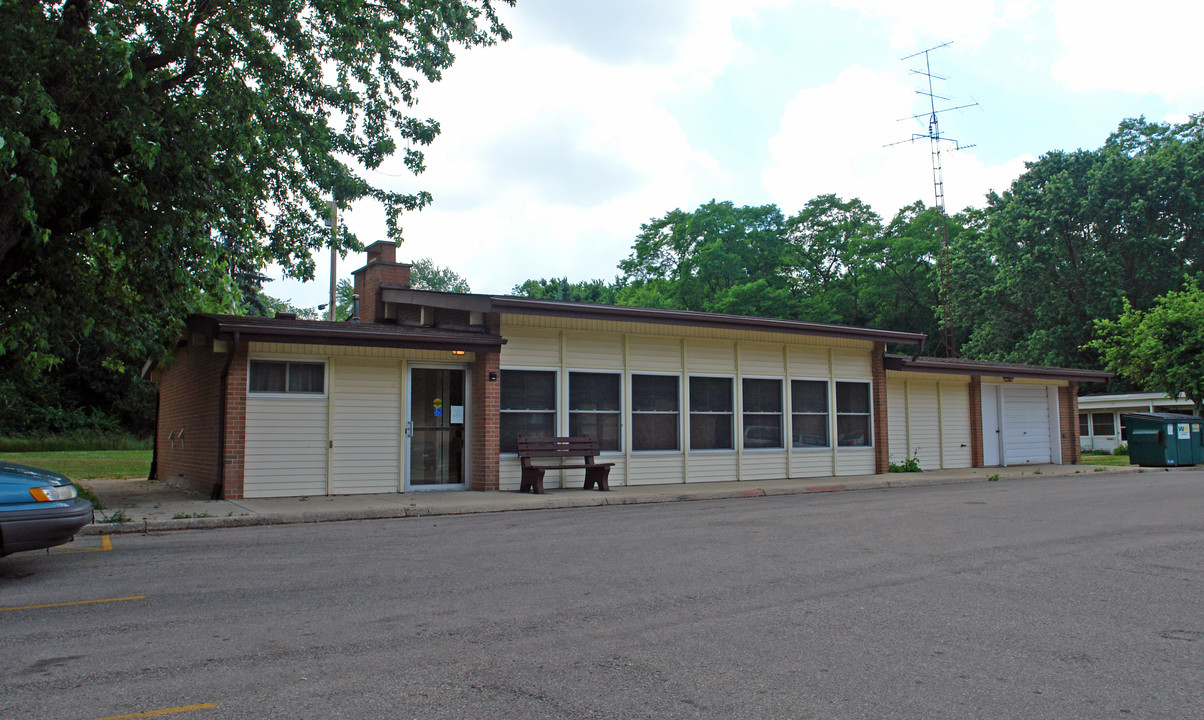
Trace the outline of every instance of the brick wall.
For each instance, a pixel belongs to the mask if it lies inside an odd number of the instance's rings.
[[[475,361],[470,368],[473,390],[471,416],[472,463],[471,486],[473,490],[496,490],[500,489],[499,464],[500,398],[500,352],[477,352]],[[486,328],[493,334],[499,334],[500,318],[495,313],[486,316]],[[492,372],[494,380],[489,379]]]
[[[155,440],[158,448],[157,471],[158,479],[172,485],[209,494],[218,481],[218,441],[220,410],[220,380],[227,354],[212,352],[212,341],[198,338],[196,342],[178,349],[175,354],[176,362],[162,371],[159,381],[159,406]]]
[[[1059,431],[1061,443],[1062,464],[1079,464],[1081,459],[1078,398],[1078,382],[1071,381],[1068,387],[1058,387],[1059,421]]]
[[[888,412],[887,404],[886,381],[884,366],[885,343],[878,342],[874,344],[872,359],[872,391],[875,458],[875,473],[879,474],[888,472],[889,463],[888,426],[887,422]]]
[[[978,468],[984,467],[984,446],[982,416],[982,389],[981,376],[972,376],[968,387],[969,397],[971,467]]]

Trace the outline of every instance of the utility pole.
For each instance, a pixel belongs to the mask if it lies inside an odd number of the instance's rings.
[[[901,118],[900,121],[928,119],[928,133],[913,133],[911,138],[885,145],[886,147],[928,139],[930,143],[934,196],[934,205],[942,216],[942,249],[940,263],[941,286],[939,295],[942,312],[942,336],[947,357],[957,357],[952,317],[951,299],[952,293],[948,233],[948,218],[946,210],[941,149],[941,142],[952,142],[954,151],[969,148],[975,145],[960,145],[957,140],[942,136],[939,124],[939,114],[977,106],[978,102],[952,107],[938,109],[935,104],[936,100],[949,101],[949,98],[934,94],[933,80],[944,81],[948,79],[931,73],[930,52],[952,45],[950,41],[901,58],[903,62],[923,55],[924,69],[914,69],[910,71],[927,79],[927,90],[916,90],[917,94],[927,97],[929,101],[929,112]]]
[[[334,322],[336,319],[337,269],[338,208],[337,203],[332,194],[332,198],[329,202],[329,211],[326,221],[327,226],[331,228],[331,245],[329,301],[329,321]]]

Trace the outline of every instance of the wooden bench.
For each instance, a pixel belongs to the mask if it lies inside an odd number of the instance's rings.
[[[546,470],[585,469],[584,489],[592,489],[596,483],[599,491],[609,491],[608,477],[612,462],[600,463],[594,460],[600,453],[598,439],[593,437],[540,437],[518,436],[517,449],[522,466],[520,492],[531,491],[536,494],[544,494],[543,480]],[[580,457],[584,462],[579,464],[532,464],[532,459],[562,459]]]

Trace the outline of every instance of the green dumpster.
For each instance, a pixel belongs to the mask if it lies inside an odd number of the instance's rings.
[[[1204,437],[1201,432],[1204,419],[1193,416],[1168,413],[1137,413],[1124,415],[1128,438],[1130,462],[1145,467],[1165,467],[1188,466],[1204,463]]]

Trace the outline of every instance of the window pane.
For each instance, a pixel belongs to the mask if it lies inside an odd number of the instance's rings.
[[[792,415],[792,447],[829,447],[828,432],[828,415],[809,414],[807,415]]]
[[[732,416],[728,414],[690,414],[690,449],[733,449],[732,438]]]
[[[732,380],[728,378],[689,377],[690,412],[722,412],[729,413],[733,411]]]
[[[500,433],[499,444],[501,452],[517,452],[517,436],[522,435],[544,437],[555,436],[555,412],[503,412],[500,417]]]
[[[502,410],[555,410],[555,373],[547,371],[502,370],[500,406]]]
[[[871,445],[870,426],[870,417],[866,415],[837,415],[838,445],[844,447],[867,447]]]
[[[283,362],[249,361],[249,392],[275,392],[282,393],[286,392],[287,364]]]
[[[828,393],[827,382],[823,381],[792,380],[791,403],[793,412],[813,412],[826,413],[828,409]]]
[[[781,415],[746,415],[744,417],[744,430],[743,447],[748,448],[782,448]]]
[[[633,414],[632,419],[632,450],[678,450],[678,414]]]
[[[750,412],[781,413],[782,409],[782,381],[769,379],[744,379],[742,383],[743,389],[743,411]]]
[[[569,421],[569,432],[571,436],[587,436],[596,437],[599,441],[600,451],[619,451],[621,447],[619,433],[620,424],[618,413],[571,413]]]
[[[632,411],[637,412],[646,412],[651,411],[674,412],[678,411],[678,378],[674,376],[632,375]]]
[[[323,393],[324,375],[324,365],[320,363],[288,363],[289,372],[288,391],[292,393],[315,393],[319,394]]]
[[[1086,436],[1089,434],[1088,419],[1088,415],[1085,413],[1079,413],[1079,420],[1080,436]]]
[[[1128,441],[1127,432],[1127,422],[1123,414],[1120,419],[1120,433],[1122,441]],[[1087,431],[1083,430],[1082,432],[1084,433]]]
[[[1093,413],[1092,417],[1093,431],[1096,436],[1113,435],[1115,432],[1114,417],[1112,413]]]
[[[836,382],[836,404],[838,413],[870,413],[870,385],[866,383],[844,382]]]
[[[593,410],[620,411],[620,388],[621,376],[614,374],[588,373],[575,372],[570,373],[569,406],[570,410]]]

